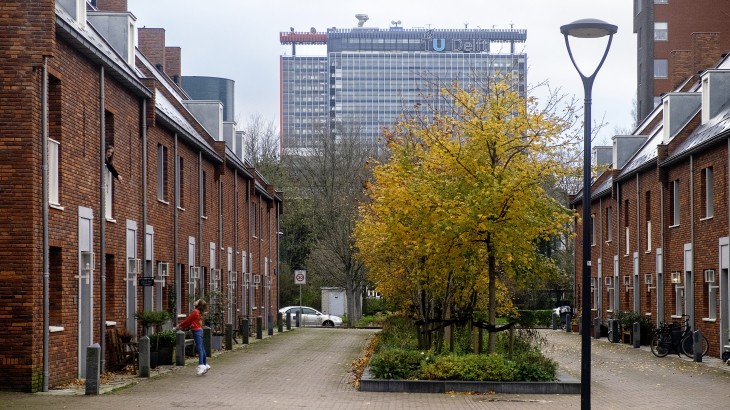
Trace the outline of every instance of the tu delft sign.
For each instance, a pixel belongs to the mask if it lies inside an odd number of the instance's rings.
[[[449,40],[442,38],[433,38],[433,30],[428,30],[421,41],[424,45],[424,51],[432,51],[441,52],[446,50],[454,52],[480,52],[489,50],[489,40],[481,39],[449,39]],[[449,49],[447,50],[447,45],[450,45]]]

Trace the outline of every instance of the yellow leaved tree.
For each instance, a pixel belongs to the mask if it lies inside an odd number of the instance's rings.
[[[384,133],[391,155],[388,163],[375,163],[372,183],[367,185],[369,200],[361,206],[355,234],[358,257],[370,267],[370,279],[385,297],[404,307],[410,306],[422,320],[443,320],[446,316],[469,321],[474,310],[487,308],[490,324],[494,326],[498,309],[512,309],[508,293],[499,278],[506,275],[523,284],[536,276],[547,276],[555,272],[553,261],[538,252],[538,243],[557,235],[568,235],[574,213],[545,193],[544,184],[573,174],[580,124],[571,104],[561,105],[559,96],[555,92],[541,108],[532,97],[522,98],[510,78],[503,77],[478,88],[461,89],[457,83],[442,86],[439,94],[420,110]],[[494,335],[490,332],[489,351],[495,351]]]

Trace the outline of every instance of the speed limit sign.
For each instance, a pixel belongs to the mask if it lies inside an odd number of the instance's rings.
[[[301,285],[306,284],[306,277],[307,271],[305,270],[295,270],[294,272],[295,284],[297,284]]]

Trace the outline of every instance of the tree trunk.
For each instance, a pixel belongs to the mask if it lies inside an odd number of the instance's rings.
[[[489,294],[489,324],[493,327],[496,323],[496,262],[492,250],[491,239],[488,235],[487,242],[488,260],[489,282],[488,292]],[[491,354],[496,352],[496,334],[492,332],[489,332],[488,343],[488,352]]]
[[[346,308],[348,321],[348,326],[353,326],[356,320],[355,305],[355,296],[354,287],[351,279],[348,274],[346,281],[346,288],[345,288],[347,304]]]

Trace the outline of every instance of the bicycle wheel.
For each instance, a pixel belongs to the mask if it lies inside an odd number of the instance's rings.
[[[655,334],[652,339],[650,344],[652,353],[658,357],[666,357],[670,350],[666,347],[665,341],[666,337],[662,334]]]
[[[607,335],[609,342],[614,343],[615,343],[613,332],[613,330],[609,330]]]
[[[687,335],[682,339],[681,343],[684,354],[689,357],[694,357],[693,350],[693,340],[692,335]],[[703,334],[702,337],[702,358],[708,353],[709,349],[709,342]]]

